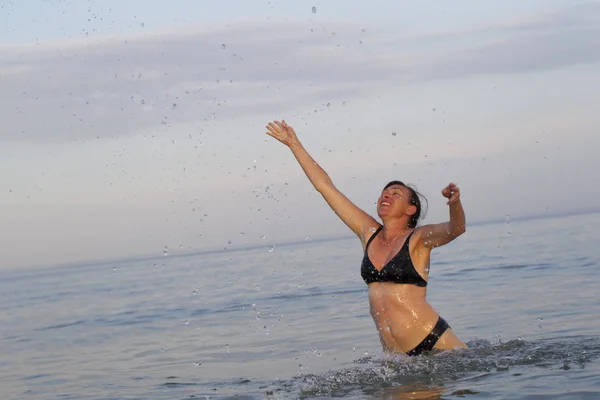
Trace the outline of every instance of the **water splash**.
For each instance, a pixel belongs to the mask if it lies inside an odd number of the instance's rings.
[[[546,369],[565,370],[575,367],[583,368],[588,363],[600,356],[600,337],[570,337],[529,342],[520,338],[503,343],[499,340],[495,343],[488,340],[474,340],[468,343],[470,349],[453,352],[444,352],[416,357],[410,357],[403,355],[374,357],[366,356],[354,361],[357,366],[321,374],[302,373],[290,382],[283,382],[283,387],[277,390],[288,392],[295,392],[299,398],[360,396],[368,394],[393,391],[398,394],[419,391],[433,395],[439,389],[446,394],[460,395],[477,393],[463,386],[474,380],[488,379],[498,374],[512,373],[518,376],[525,370],[537,367]]]

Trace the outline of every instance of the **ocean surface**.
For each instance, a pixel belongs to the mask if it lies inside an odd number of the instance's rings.
[[[600,213],[469,226],[466,233],[450,245],[434,250],[427,298],[471,349],[418,357],[384,356],[368,308],[367,289],[360,276],[361,245],[356,238],[322,241],[306,241],[280,246],[230,250],[186,256],[167,256],[150,260],[107,263],[86,266],[0,272],[0,383],[2,399],[457,399],[600,399]]]

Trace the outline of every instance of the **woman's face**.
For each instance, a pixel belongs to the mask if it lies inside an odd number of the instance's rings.
[[[395,184],[388,187],[382,191],[377,203],[377,212],[380,217],[387,216],[396,216],[400,217],[407,213],[409,207],[411,207],[410,201],[410,192],[408,188],[404,186]]]

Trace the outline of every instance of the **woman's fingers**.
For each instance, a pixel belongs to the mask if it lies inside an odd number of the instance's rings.
[[[451,182],[447,187],[442,190],[442,195],[447,198],[448,198],[447,205],[454,203],[459,199],[460,195],[460,190],[458,186],[454,183]]]
[[[448,205],[454,203],[458,200],[460,196],[460,192],[457,190],[455,191],[453,191],[451,196],[450,197],[448,202],[447,203]]]
[[[273,131],[278,132],[284,131],[285,129],[281,122],[277,121],[273,121],[275,122],[270,122],[267,127]]]
[[[275,125],[269,124],[269,125],[265,127],[272,133],[276,135],[281,133],[281,130],[277,127]]]

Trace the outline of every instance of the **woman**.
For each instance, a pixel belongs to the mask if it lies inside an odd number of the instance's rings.
[[[434,349],[442,350],[468,347],[454,333],[449,326],[426,301],[426,290],[430,260],[430,253],[433,248],[447,244],[465,232],[466,224],[458,187],[452,183],[442,190],[442,195],[448,199],[450,217],[448,222],[416,227],[421,211],[421,203],[417,193],[400,181],[393,181],[385,186],[377,203],[377,211],[383,225],[355,205],[336,188],[327,174],[312,158],[303,147],[292,128],[284,120],[268,123],[266,133],[289,147],[312,184],[342,221],[361,239],[364,252],[360,273],[368,286],[370,310],[378,331],[384,352],[418,355]]]

